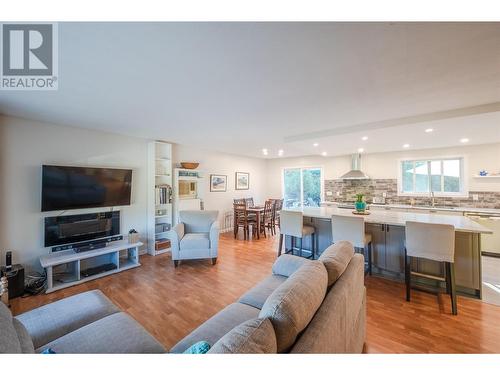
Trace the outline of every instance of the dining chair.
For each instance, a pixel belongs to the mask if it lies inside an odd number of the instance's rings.
[[[261,222],[260,224],[261,232],[263,232],[265,238],[266,236],[266,228],[270,230],[268,231],[273,235],[274,235],[273,230],[273,222],[272,222],[274,207],[274,201],[269,199],[265,201],[264,210],[262,213],[260,218]]]
[[[283,205],[283,199],[273,199],[274,203],[272,221],[272,226],[274,234],[276,234],[276,227],[277,225],[279,229],[280,227],[280,215]]]
[[[252,227],[253,232],[256,227],[256,223],[255,216],[251,216],[247,210],[247,207],[245,203],[241,204],[233,204],[234,212],[234,238],[236,238],[240,227],[242,227],[244,231],[244,240],[248,239],[250,235],[250,224]]]
[[[254,201],[253,197],[249,197],[251,198],[245,198],[245,200],[247,207],[253,207],[254,205]]]
[[[455,250],[455,229],[453,225],[443,224],[436,224],[407,221],[405,228],[406,239],[405,250],[405,270],[406,300],[410,302],[411,278],[412,275],[431,279],[445,283],[447,293],[450,294],[452,311],[452,315],[457,315],[457,304],[455,280],[454,260]],[[445,276],[441,277],[412,271],[411,266],[412,258],[422,258],[444,263],[445,267]]]

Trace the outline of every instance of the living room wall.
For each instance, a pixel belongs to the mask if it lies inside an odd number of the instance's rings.
[[[66,126],[61,126],[5,116],[0,116],[0,264],[4,264],[5,250],[13,250],[13,262],[23,264],[29,270],[40,268],[38,261],[39,256],[43,254],[43,217],[64,214],[60,211],[42,213],[40,209],[41,164],[50,164],[129,168],[133,169],[133,180],[131,205],[121,208],[121,232],[126,232],[132,227],[140,232],[143,242],[147,239],[146,233],[147,197],[147,140],[108,133]],[[64,213],[69,214],[104,211],[111,209],[98,209],[72,210]]]
[[[227,223],[224,223],[224,215],[228,212],[232,212],[232,206],[233,198],[253,197],[256,203],[262,203],[267,198],[266,183],[266,160],[257,158],[244,157],[187,146],[175,144],[173,148],[173,157],[174,167],[177,167],[180,162],[194,161],[200,163],[199,170],[203,171],[205,175],[204,192],[204,207],[208,210],[218,210],[220,214],[219,218],[222,230],[227,229]],[[226,192],[210,192],[210,174],[218,174],[227,176],[227,188]],[[250,184],[248,190],[235,190],[235,172],[246,172],[250,174]]]
[[[38,258],[49,250],[43,249],[43,218],[49,216],[105,211],[110,208],[47,212],[43,214],[40,209],[41,181],[41,164],[49,164],[128,168],[133,169],[132,201],[130,206],[119,207],[121,214],[121,229],[124,233],[133,227],[141,233],[141,240],[146,244],[147,218],[147,149],[148,140],[81,128],[44,123],[30,120],[0,115],[0,265],[5,263],[5,251],[9,250],[13,251],[14,262],[24,264],[28,271],[40,269]],[[262,159],[243,157],[181,145],[173,144],[173,159],[174,165],[182,161],[197,161],[206,175],[204,201],[205,209],[215,209],[221,211],[220,220],[223,227],[223,213],[232,210],[232,198],[253,196],[256,202],[262,202],[266,197],[265,171],[266,161]],[[209,174],[223,174],[228,176],[228,187],[226,192],[209,192]],[[235,190],[235,171],[250,173],[250,190]]]

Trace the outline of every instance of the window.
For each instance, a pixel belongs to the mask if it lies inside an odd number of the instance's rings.
[[[306,206],[311,207],[319,207],[320,205],[322,194],[322,168],[314,167],[309,168],[285,168],[283,171],[283,188],[284,204],[286,208],[290,208]]]
[[[454,158],[452,159],[424,160],[406,160],[401,162],[401,171],[398,182],[398,189],[400,194],[416,195],[420,195],[433,193],[444,196],[465,195],[465,191],[463,177],[463,158]]]

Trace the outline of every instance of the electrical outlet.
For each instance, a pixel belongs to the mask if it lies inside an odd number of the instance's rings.
[[[383,192],[382,195],[382,197],[386,198],[387,197],[387,193],[385,192]]]
[[[472,197],[473,201],[478,201],[479,199],[479,195],[477,194],[472,194]]]
[[[337,197],[340,197],[340,191],[337,191],[336,194]]]

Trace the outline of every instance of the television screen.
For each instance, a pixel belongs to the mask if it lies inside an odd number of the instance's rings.
[[[67,210],[72,209],[106,207],[130,205],[132,173],[132,170],[126,169],[95,168],[81,167],[53,166],[42,165],[42,211]]]
[[[84,214],[64,216],[45,217],[45,247],[74,243],[112,236],[120,234],[120,211],[114,211],[112,212],[105,212]]]

